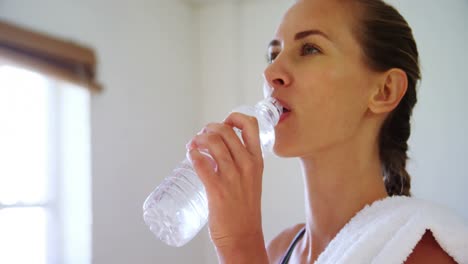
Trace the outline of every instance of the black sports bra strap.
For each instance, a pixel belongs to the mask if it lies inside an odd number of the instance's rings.
[[[296,235],[289,247],[288,250],[281,261],[280,264],[287,264],[296,245],[298,243],[305,233],[305,227],[303,227]]]

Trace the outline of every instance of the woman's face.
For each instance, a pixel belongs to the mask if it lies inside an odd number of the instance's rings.
[[[265,71],[265,77],[272,89],[270,93],[287,107],[290,111],[283,115],[276,129],[276,141],[274,150],[277,155],[288,157],[304,157],[352,141],[355,136],[360,133],[367,110],[370,88],[375,83],[374,73],[365,65],[361,48],[354,36],[352,30],[355,20],[351,17],[356,14],[350,10],[351,5],[332,0],[303,0],[298,2],[288,10],[277,30],[268,50],[270,64]]]

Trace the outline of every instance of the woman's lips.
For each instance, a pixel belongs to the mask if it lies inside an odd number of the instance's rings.
[[[283,110],[279,120],[279,124],[281,122],[290,115],[291,111],[289,107],[285,102],[280,99],[275,97],[276,100],[283,106]]]
[[[291,112],[289,111],[285,111],[285,113],[284,111],[280,117],[279,122],[280,123],[289,116]]]

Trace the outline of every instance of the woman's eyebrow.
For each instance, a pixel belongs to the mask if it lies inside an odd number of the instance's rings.
[[[327,34],[319,30],[315,29],[311,29],[311,30],[302,31],[295,34],[294,40],[299,40],[307,37],[311,35],[318,35],[323,37],[330,41],[331,41]],[[275,39],[269,43],[268,48],[275,46],[281,46],[281,42],[279,40]]]
[[[297,40],[305,38],[311,35],[318,35],[323,37],[330,41],[331,41],[327,34],[319,30],[313,29],[312,30],[308,30],[296,33],[294,39]]]

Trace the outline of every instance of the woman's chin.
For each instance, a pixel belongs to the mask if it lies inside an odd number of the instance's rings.
[[[286,158],[295,157],[295,155],[291,152],[291,148],[286,146],[282,146],[281,144],[275,144],[273,148],[273,154],[279,157]]]

